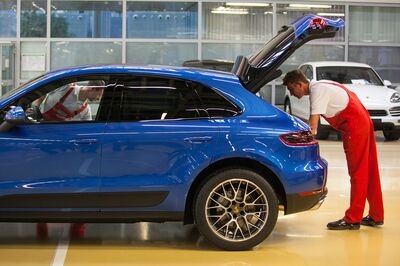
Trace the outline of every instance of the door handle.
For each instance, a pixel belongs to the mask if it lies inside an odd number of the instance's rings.
[[[201,136],[197,137],[189,137],[184,139],[184,141],[192,143],[201,143],[208,142],[212,140],[212,137],[210,136]]]
[[[75,145],[89,144],[93,144],[97,143],[97,139],[77,139],[73,140],[70,140],[69,142]]]

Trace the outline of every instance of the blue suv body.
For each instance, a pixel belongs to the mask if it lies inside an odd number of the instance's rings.
[[[261,84],[276,76],[279,62],[275,62],[274,52],[287,56],[301,45],[295,40],[328,36],[342,26],[340,21],[335,22],[308,15],[282,31],[273,41],[286,42],[295,47],[292,52],[268,47],[250,59],[241,57],[235,63],[234,74],[181,67],[110,65],[77,67],[48,73],[12,91],[0,99],[0,221],[94,222],[181,221],[196,224],[202,234],[209,240],[223,249],[236,250],[249,249],[264,240],[270,233],[276,223],[279,205],[283,207],[286,215],[319,206],[326,194],[327,163],[319,156],[319,147],[306,124],[274,107],[255,95]],[[89,103],[90,115],[87,119],[49,119],[44,104],[52,95],[68,88],[79,96],[79,90],[89,86],[90,82],[100,80],[102,92],[100,99]],[[302,36],[295,30],[307,24]],[[265,66],[265,59],[269,56],[270,65]],[[313,22],[318,24],[315,30]]]

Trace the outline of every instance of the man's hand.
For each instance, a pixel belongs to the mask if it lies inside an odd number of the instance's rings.
[[[320,116],[319,114],[313,114],[315,115],[310,115],[309,122],[308,120],[308,124],[311,128],[311,131],[313,135],[316,135],[318,126],[318,124]]]

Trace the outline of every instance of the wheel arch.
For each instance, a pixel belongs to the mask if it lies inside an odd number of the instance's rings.
[[[208,180],[212,175],[229,168],[242,168],[254,171],[264,177],[270,184],[274,190],[278,198],[279,204],[286,206],[286,195],[285,190],[283,185],[279,179],[273,171],[263,164],[255,160],[246,158],[228,158],[216,162],[210,165],[199,173],[191,185],[186,199],[184,217],[184,224],[190,224],[194,222],[193,213],[193,205],[202,183]]]

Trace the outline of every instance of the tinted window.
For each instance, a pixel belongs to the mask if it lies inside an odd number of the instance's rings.
[[[116,102],[120,102],[118,111],[113,108],[111,121],[129,121],[152,120],[177,119],[193,119],[203,117],[208,117],[207,113],[199,108],[200,103],[196,94],[189,84],[184,81],[160,78],[142,77],[137,77],[120,81],[116,91],[117,93]]]
[[[205,110],[207,111],[210,117],[229,117],[234,116],[239,114],[241,110],[231,102],[210,88],[199,85],[196,85],[195,87],[198,94]]]
[[[317,68],[317,80],[332,80],[344,84],[362,84],[367,85],[365,84],[377,85],[382,86],[383,85],[381,81],[374,71],[370,68],[356,67],[347,67],[339,66],[337,67],[321,67]]]

